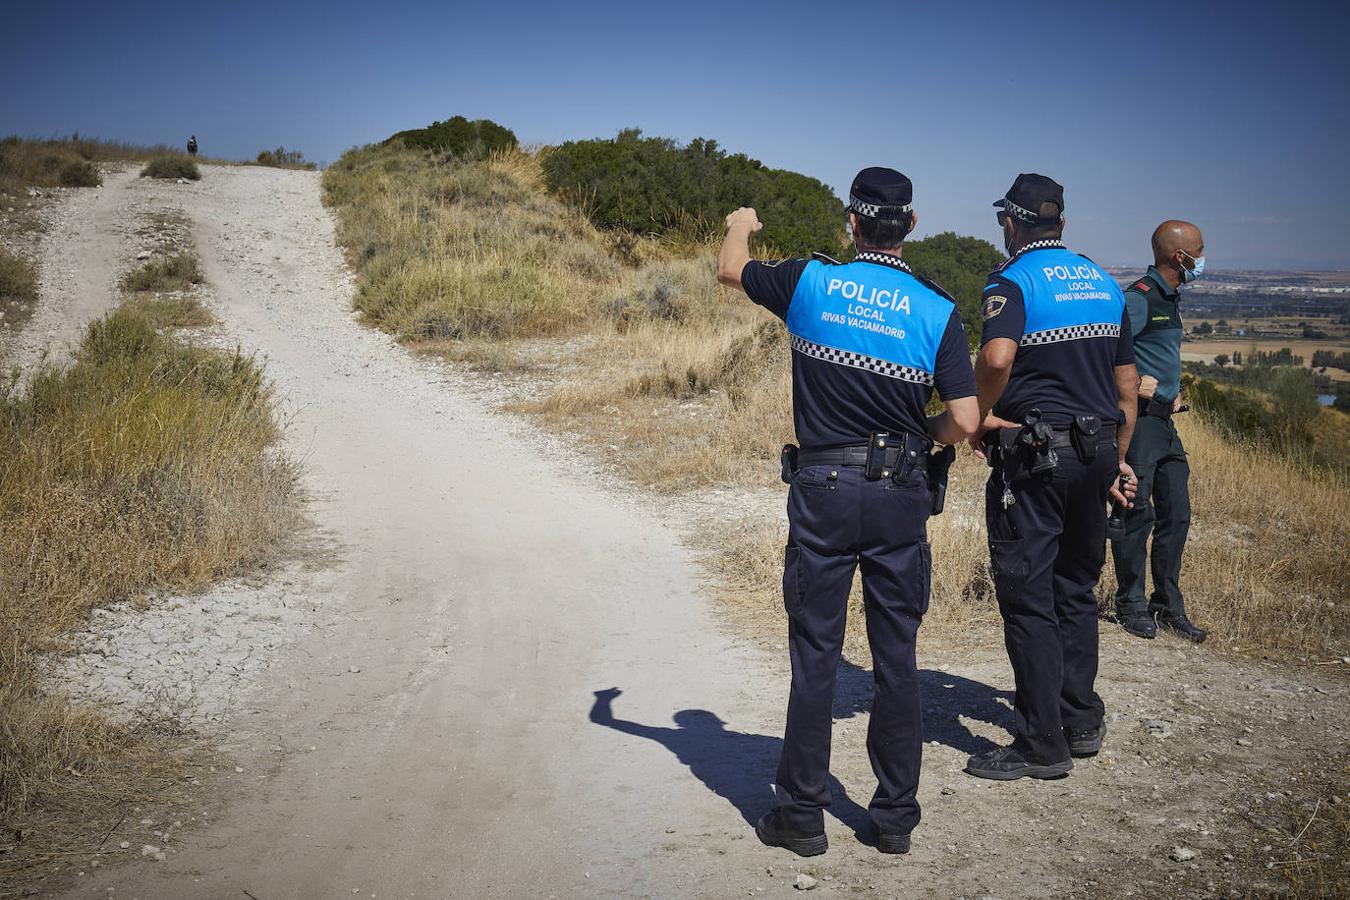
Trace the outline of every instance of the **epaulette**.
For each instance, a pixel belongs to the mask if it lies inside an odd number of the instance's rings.
[[[812,252],[812,259],[833,265],[842,265],[843,263],[819,251]]]
[[[924,285],[956,305],[957,300],[943,288],[935,282],[923,275],[916,272],[911,272],[914,278]]]

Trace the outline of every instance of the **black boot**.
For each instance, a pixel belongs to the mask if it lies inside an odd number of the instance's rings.
[[[1156,637],[1157,629],[1153,616],[1145,612],[1137,612],[1117,616],[1119,623],[1126,632],[1134,636],[1147,639],[1152,639]]]
[[[880,852],[886,854],[905,854],[909,852],[911,847],[911,835],[907,833],[879,832],[877,846]]]
[[[1073,767],[1072,758],[1057,763],[1045,764],[1036,763],[1027,759],[1014,747],[1008,746],[971,756],[965,768],[966,773],[979,777],[997,780],[1013,780],[1025,777],[1031,777],[1041,779],[1055,779],[1067,776]]]
[[[1104,722],[1094,729],[1079,731],[1066,731],[1071,757],[1080,758],[1095,756],[1101,749],[1107,730]]]
[[[776,810],[771,810],[758,820],[755,827],[756,834],[765,845],[783,847],[800,856],[807,857],[822,854],[827,850],[827,837],[823,830],[817,835],[804,835],[794,833],[782,826]]]
[[[1187,640],[1197,643],[1201,643],[1207,638],[1207,632],[1191,623],[1185,615],[1165,612],[1158,612],[1157,617],[1157,625],[1172,630]]]

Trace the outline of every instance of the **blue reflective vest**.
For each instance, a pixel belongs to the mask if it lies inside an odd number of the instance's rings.
[[[863,253],[849,264],[829,264],[813,259],[803,271],[792,298],[786,321],[795,352],[831,363],[848,366],[929,387],[933,386],[938,350],[955,305],[951,298],[913,275],[900,260]]]
[[[1088,258],[1061,247],[1053,247],[1018,256],[996,273],[1021,288],[1026,314],[1026,323],[1021,343],[1023,347],[1091,337],[1119,337],[1125,301],[1119,285]]]

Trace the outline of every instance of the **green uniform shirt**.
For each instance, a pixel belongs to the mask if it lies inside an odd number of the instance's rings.
[[[1150,266],[1147,273],[1124,293],[1133,336],[1136,365],[1140,376],[1149,375],[1157,380],[1156,396],[1164,401],[1174,399],[1180,393],[1182,324],[1178,306],[1179,292],[1168,284],[1156,267]]]

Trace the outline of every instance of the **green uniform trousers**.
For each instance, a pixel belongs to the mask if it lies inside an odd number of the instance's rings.
[[[1140,414],[1127,454],[1127,460],[1138,478],[1138,493],[1133,506],[1124,516],[1125,534],[1123,540],[1113,541],[1113,555],[1117,584],[1115,599],[1118,616],[1148,613],[1184,614],[1184,602],[1179,582],[1183,551],[1190,523],[1189,466],[1183,446],[1172,419]],[[1146,602],[1145,581],[1148,564],[1150,534],[1152,534],[1151,565],[1153,589]]]

